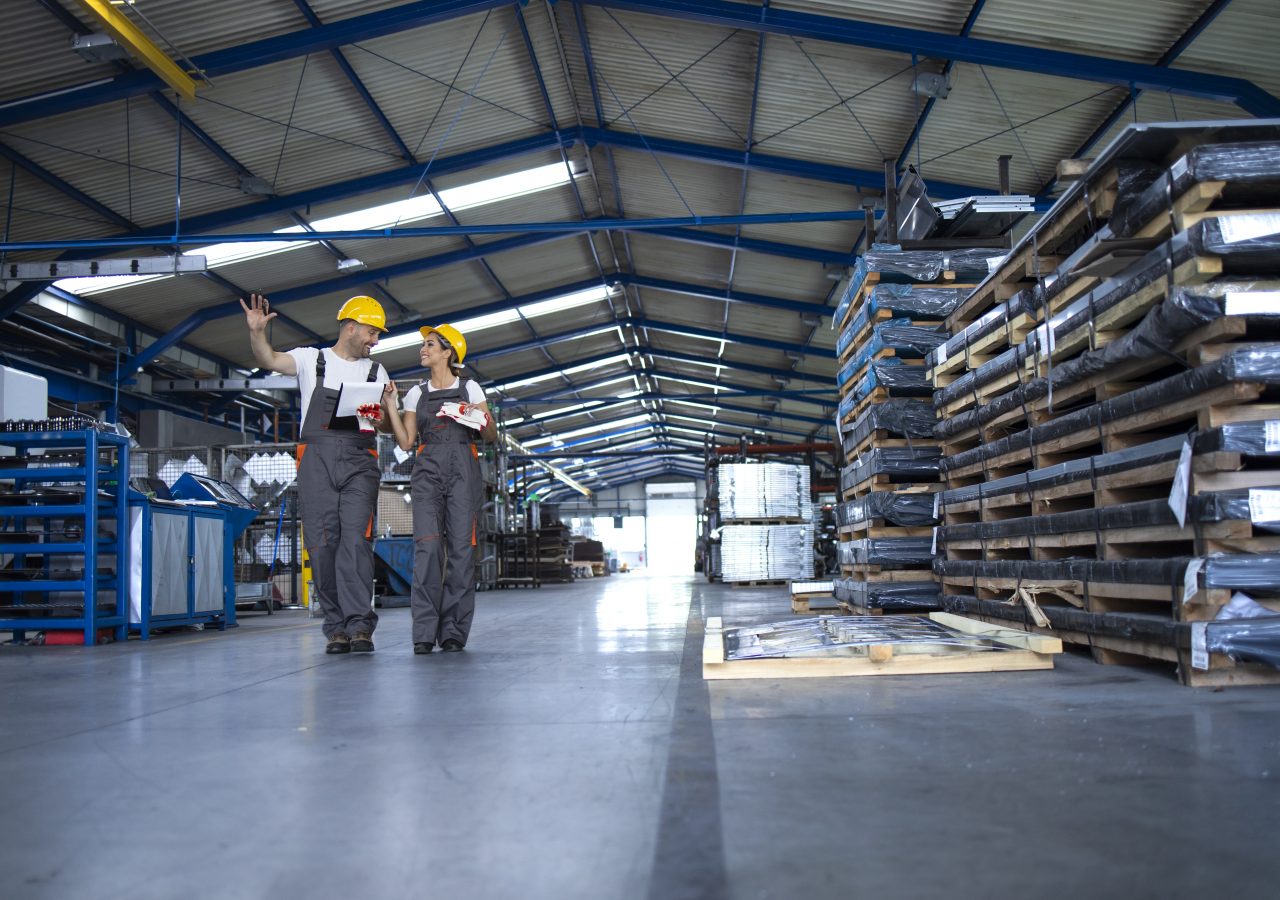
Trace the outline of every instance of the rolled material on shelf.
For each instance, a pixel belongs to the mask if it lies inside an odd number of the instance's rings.
[[[727,525],[720,529],[720,547],[722,580],[726,582],[789,579],[812,579],[814,571],[813,560],[813,524],[799,524],[795,525]]]
[[[931,580],[903,582],[870,582],[853,578],[834,579],[834,592],[837,599],[864,609],[877,609],[897,612],[937,610],[941,608],[941,596],[939,585]]]
[[[934,526],[938,520],[934,513],[934,494],[913,494],[878,491],[839,505],[839,519],[841,526],[864,527],[876,520],[882,520],[895,526],[910,527]]]
[[[724,520],[778,518],[802,518],[809,520],[812,516],[812,502],[810,490],[810,473],[808,467],[779,463],[721,463],[718,468],[718,496],[721,516]]]
[[[1228,353],[1213,363],[1180,373],[1120,396],[1065,415],[1050,422],[951,456],[943,457],[944,471],[952,471],[1017,450],[1025,449],[1068,435],[1086,430],[1101,432],[1102,427],[1111,422],[1192,397],[1224,385],[1247,382],[1271,386],[1280,385],[1280,346],[1246,347]]]

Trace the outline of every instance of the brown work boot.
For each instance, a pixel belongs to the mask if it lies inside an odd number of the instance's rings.
[[[350,652],[352,648],[351,641],[345,633],[339,632],[329,636],[325,652],[328,654],[344,654]]]
[[[359,631],[352,636],[350,642],[350,650],[353,652],[373,652],[375,649],[370,631]]]

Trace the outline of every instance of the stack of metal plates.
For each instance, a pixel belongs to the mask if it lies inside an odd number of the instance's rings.
[[[797,525],[731,525],[723,527],[720,541],[721,552],[722,578],[725,582],[762,580],[813,579],[813,524]]]
[[[811,519],[812,507],[808,467],[778,463],[749,464],[720,464],[719,469],[719,501],[721,518],[726,521],[748,519],[793,518]]]

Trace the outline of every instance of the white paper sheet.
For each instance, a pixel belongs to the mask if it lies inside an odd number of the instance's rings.
[[[341,386],[335,416],[354,416],[358,406],[367,403],[380,405],[384,386],[375,382],[343,382]]]

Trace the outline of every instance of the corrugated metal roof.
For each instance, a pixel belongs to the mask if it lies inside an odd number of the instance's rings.
[[[595,70],[589,72],[572,5],[535,0],[522,8],[533,59],[510,6],[357,41],[340,49],[396,132],[390,135],[327,51],[220,75],[182,110],[235,160],[226,162],[188,135],[183,139],[181,219],[226,212],[224,233],[268,231],[295,223],[287,211],[255,212],[265,201],[240,193],[245,170],[290,195],[395,171],[398,183],[374,191],[300,201],[295,212],[308,222],[409,197],[423,171],[440,190],[561,160],[560,151],[545,148],[443,175],[427,170],[427,161],[452,157],[561,129],[578,174],[575,191],[564,186],[457,213],[463,224],[568,221],[597,216],[666,217],[854,209],[879,195],[883,158],[897,159],[925,103],[910,88],[914,73],[939,71],[943,62],[890,52],[584,5],[581,9]],[[333,253],[317,246],[217,269],[228,284],[191,276],[94,296],[92,301],[159,332],[206,308],[228,311],[185,338],[184,346],[247,366],[251,361],[234,292],[300,290],[307,296],[281,308],[299,326],[329,337],[337,304],[359,290],[383,297],[393,326],[441,316],[464,321],[469,310],[571,284],[607,282],[619,273],[830,307],[836,265],[803,258],[809,249],[848,255],[862,236],[861,221],[744,225],[743,239],[779,243],[771,252],[727,248],[710,238],[619,230],[534,240],[511,234],[338,241],[338,253],[363,260],[372,274],[402,263],[410,270],[380,281],[339,280]],[[660,352],[644,358],[646,370],[710,383],[718,374],[697,359],[768,367],[793,386],[832,385],[828,407],[785,399],[778,412],[829,421],[834,398],[834,332],[791,310],[633,286],[606,302],[476,332],[477,355],[547,337],[545,348],[477,356],[476,374],[492,383],[636,346]],[[1035,192],[1127,96],[1126,88],[966,63],[954,66],[951,96],[936,102],[908,161],[918,162],[927,181],[996,187],[998,155],[1011,154],[1014,189]],[[154,100],[140,96],[6,126],[0,142],[138,226],[171,227],[176,207],[176,124]],[[1150,64],[1160,58],[1204,9],[1204,1],[1069,0],[1049,14],[1028,0],[987,0],[976,19],[972,37]],[[0,19],[0,115],[6,102],[113,77],[115,68],[84,63],[67,48],[71,32],[52,15],[5,4]],[[148,2],[145,11],[184,52],[196,55],[306,29],[296,3],[226,0],[213,6]],[[1176,67],[1246,78],[1280,94],[1271,55],[1280,31],[1271,0],[1234,0],[1175,62]],[[123,230],[63,191],[17,171],[9,238],[60,240],[118,234]],[[770,7],[957,35],[973,6],[969,0],[781,0]],[[730,157],[713,163],[632,149],[584,148],[575,129],[582,123],[722,149]],[[747,147],[748,126],[754,153],[867,171],[862,186],[740,169],[726,163]],[[1231,104],[1147,91],[1119,123],[1240,116]],[[316,15],[326,24],[397,7],[402,0],[311,0]],[[414,270],[415,261],[513,238],[519,247],[476,259]],[[772,374],[721,368],[720,379],[769,391],[779,384]],[[719,421],[755,425],[768,411],[763,396],[732,400],[752,412],[721,415]],[[632,315],[675,328],[623,329],[563,338]],[[409,347],[379,357],[395,370],[414,371],[417,349]],[[578,383],[630,370],[621,360],[573,377]],[[809,423],[775,416],[766,427],[808,434]],[[688,333],[723,330],[748,342],[720,344]],[[558,377],[513,390],[529,397],[564,384]],[[584,413],[551,423],[550,432],[608,416]],[[668,397],[703,391],[676,381],[658,381]],[[309,339],[280,322],[277,344]],[[586,396],[614,396],[636,381],[589,390]],[[604,123],[598,123],[590,76],[594,74]],[[739,230],[726,225],[702,231],[732,237]],[[754,123],[749,123],[757,74],[760,84]]]

